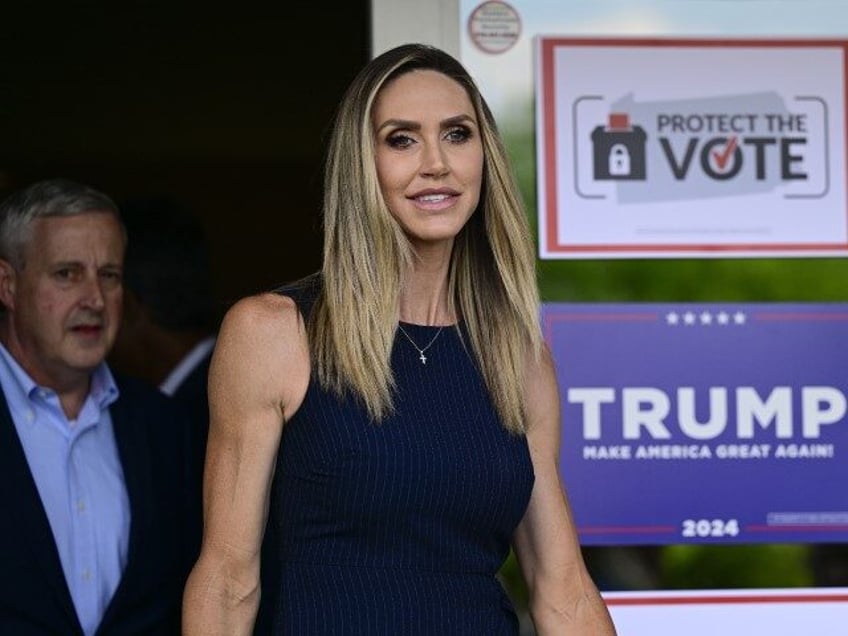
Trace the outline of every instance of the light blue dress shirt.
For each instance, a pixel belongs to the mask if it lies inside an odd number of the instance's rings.
[[[74,605],[85,634],[94,634],[117,587],[126,564],[130,526],[130,510],[128,497],[108,406],[118,398],[118,391],[113,377],[104,362],[93,372],[90,391],[76,419],[68,420],[61,407],[57,394],[49,388],[38,386],[0,344],[0,382],[51,528]]]

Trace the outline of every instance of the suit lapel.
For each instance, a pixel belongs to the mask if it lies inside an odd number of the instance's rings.
[[[4,467],[5,478],[0,480],[0,494],[15,512],[15,518],[11,525],[19,528],[20,541],[10,540],[8,545],[26,545],[31,549],[34,561],[41,570],[60,607],[67,615],[72,624],[78,625],[78,620],[51,529],[23,448],[12,420],[4,394],[0,390],[0,466]]]
[[[119,399],[110,406],[110,414],[130,505],[131,520],[128,546],[127,563],[119,585],[105,613],[101,627],[105,627],[120,613],[125,599],[131,597],[135,588],[136,573],[145,557],[143,539],[147,533],[146,529],[151,522],[153,508],[151,478],[151,462],[149,454],[149,445],[145,429],[139,419],[145,415],[127,406],[134,401],[125,393],[125,387],[121,386]]]

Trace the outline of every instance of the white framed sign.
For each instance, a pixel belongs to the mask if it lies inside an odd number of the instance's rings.
[[[799,588],[789,589],[661,591],[649,592],[607,592],[603,594],[618,633],[627,636],[716,636],[797,636],[801,634],[814,634],[818,636],[843,636],[848,624],[848,588],[833,588],[821,589]]]
[[[537,163],[540,254],[541,258],[604,258],[832,256],[848,254],[848,203],[846,199],[846,139],[845,76],[848,41],[819,39],[663,38],[609,38],[540,36],[536,39],[537,99]]]

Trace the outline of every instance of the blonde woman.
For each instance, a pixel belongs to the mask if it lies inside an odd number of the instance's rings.
[[[491,115],[472,79],[455,59],[432,47],[416,44],[400,46],[375,58],[358,74],[340,105],[326,163],[324,215],[325,239],[322,271],[302,282],[238,302],[226,315],[214,354],[210,379],[211,426],[206,461],[203,549],[184,593],[185,634],[440,634],[517,634],[519,622],[495,575],[513,546],[530,592],[532,617],[538,634],[613,635],[611,619],[583,563],[567,501],[557,473],[560,415],[554,367],[540,336],[534,253],[524,211]]]

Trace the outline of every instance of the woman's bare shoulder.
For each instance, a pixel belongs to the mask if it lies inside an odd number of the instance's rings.
[[[224,335],[246,331],[248,336],[258,330],[260,335],[268,330],[278,334],[280,329],[299,329],[302,324],[302,318],[296,303],[291,297],[273,293],[263,293],[242,298],[232,305],[226,313],[222,325],[221,330]]]
[[[252,384],[265,400],[272,399],[288,406],[285,410],[290,414],[294,404],[299,404],[307,385],[310,371],[309,352],[305,324],[297,305],[292,298],[273,293],[264,293],[241,299],[231,306],[224,316],[218,338],[210,372],[214,384]]]

